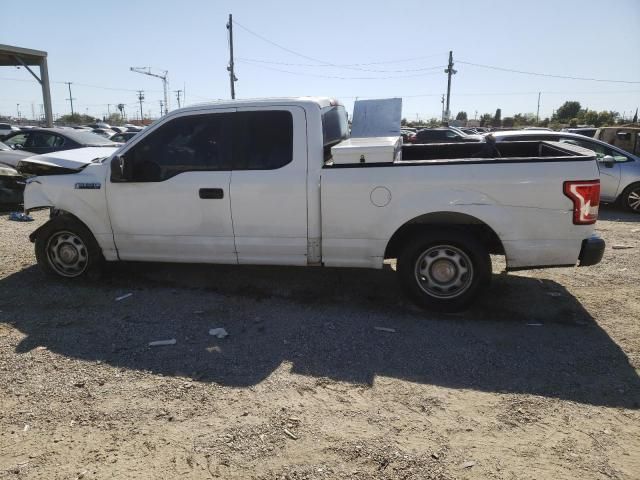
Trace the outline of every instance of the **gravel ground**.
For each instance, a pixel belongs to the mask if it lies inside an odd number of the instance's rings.
[[[382,271],[147,264],[113,265],[99,284],[48,280],[39,272],[27,235],[46,219],[46,213],[35,213],[36,222],[16,223],[0,217],[0,478],[84,479],[115,478],[398,479],[640,479],[640,217],[603,207],[598,228],[608,245],[603,262],[596,267],[543,270],[504,275],[497,260],[492,286],[479,305],[461,315],[437,315],[420,311],[401,297],[391,268]],[[222,340],[208,335],[209,328],[224,327],[230,335]],[[149,341],[176,339],[176,345],[149,348]]]

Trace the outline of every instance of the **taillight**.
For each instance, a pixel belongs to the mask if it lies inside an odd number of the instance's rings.
[[[591,180],[589,181],[565,181],[563,185],[564,194],[572,200],[573,204],[573,223],[577,225],[584,225],[593,224],[597,221],[600,196],[600,180]]]

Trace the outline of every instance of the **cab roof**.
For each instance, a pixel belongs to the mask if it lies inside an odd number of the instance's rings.
[[[343,105],[338,101],[332,97],[310,96],[303,96],[299,97],[288,97],[254,98],[230,100],[231,99],[222,99],[214,101],[195,104],[180,109],[174,110],[170,113],[177,111],[187,111],[191,109],[197,109],[206,106],[227,107],[231,108],[236,107],[252,106],[258,104],[301,104],[299,103],[315,104],[322,108],[334,105]]]

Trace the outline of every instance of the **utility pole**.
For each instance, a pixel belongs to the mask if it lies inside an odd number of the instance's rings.
[[[474,120],[477,120],[477,115],[478,111],[476,110],[475,109]]]
[[[539,92],[538,95],[537,110],[536,119],[536,123],[539,123],[539,118],[540,104],[541,92]]]
[[[451,81],[451,76],[457,73],[457,71],[453,69],[453,64],[454,66],[453,60],[452,51],[449,51],[449,57],[448,68],[443,71],[448,74],[448,79],[447,93],[446,102],[446,110],[445,112],[447,122],[450,116],[450,101]]]
[[[161,100],[159,101],[160,109],[160,116],[162,116],[163,112],[163,101]]]
[[[19,107],[20,107],[20,104],[19,103],[15,105],[17,105],[17,114],[18,120],[20,120],[21,114]]]
[[[72,82],[64,82],[68,85],[69,93],[69,97],[70,98],[66,99],[70,101],[71,114],[73,117],[74,113],[73,102],[74,98],[72,97],[71,86]]]
[[[176,94],[177,101],[178,105],[178,108],[181,108],[181,96],[182,90],[177,90],[173,92],[177,93]]]
[[[441,100],[442,108],[441,121],[444,122],[445,120],[445,94],[442,94]]]
[[[229,71],[230,81],[231,98],[235,100],[235,82],[238,80],[235,75],[234,70],[234,65],[233,42],[233,25],[232,14],[229,14],[229,18],[228,22],[226,26],[229,32],[229,42],[230,58],[229,63],[227,69]]]
[[[168,71],[162,71],[162,74],[158,74],[152,73],[150,67],[130,67],[130,70],[134,72],[143,74],[161,79],[163,83],[164,101],[164,114],[168,114],[168,111],[170,106],[168,92],[169,85],[168,84]]]
[[[138,93],[138,98],[140,106],[140,118],[142,123],[144,117],[143,114],[143,106],[142,106],[144,98],[144,94],[143,90],[139,90]]]

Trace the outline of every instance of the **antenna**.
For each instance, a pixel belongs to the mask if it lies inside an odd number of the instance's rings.
[[[168,71],[164,70],[164,71],[161,70],[162,74],[152,73],[151,68],[149,67],[130,67],[130,70],[134,72],[154,77],[161,79],[163,83],[164,99],[164,112],[165,116],[168,113],[169,109],[168,82]]]

